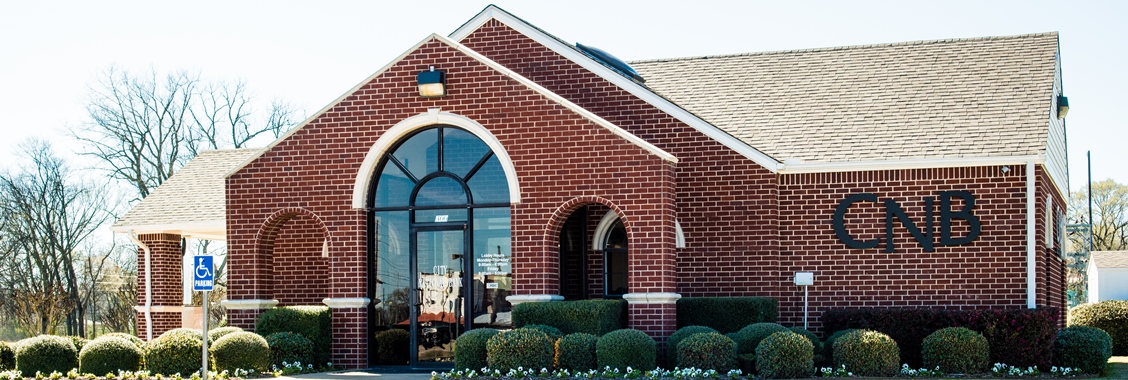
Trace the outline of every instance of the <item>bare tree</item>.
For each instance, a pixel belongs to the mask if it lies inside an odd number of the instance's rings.
[[[103,207],[108,203],[103,192],[90,185],[71,178],[69,168],[53,151],[47,142],[31,140],[19,146],[25,162],[16,173],[0,173],[0,219],[4,220],[0,233],[3,237],[4,249],[0,253],[0,282],[0,291],[6,294],[6,310],[29,332],[52,333],[64,318],[68,321],[67,328],[69,334],[84,334],[85,315],[82,300],[79,274],[76,265],[81,246],[110,215]]]
[[[91,87],[87,108],[88,119],[82,128],[72,130],[72,135],[87,147],[81,154],[95,157],[112,178],[126,183],[135,190],[137,199],[144,198],[188,161],[203,150],[247,147],[256,137],[270,135],[276,138],[295,124],[297,112],[294,107],[281,100],[274,100],[263,110],[258,109],[254,98],[243,80],[231,82],[206,82],[199,75],[181,71],[160,75],[154,70],[139,76],[115,67],[110,67],[100,75]]]

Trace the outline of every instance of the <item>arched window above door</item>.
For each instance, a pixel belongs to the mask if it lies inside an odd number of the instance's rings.
[[[376,209],[422,208],[448,206],[509,206],[509,188],[504,171],[499,160],[484,142],[465,130],[447,126],[439,126],[418,131],[394,148],[391,154],[387,155],[376,184],[372,206]]]

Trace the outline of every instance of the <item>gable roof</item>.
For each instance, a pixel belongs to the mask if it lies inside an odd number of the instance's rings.
[[[1057,62],[1057,33],[1046,33],[1014,36],[928,41],[630,62],[651,88],[736,137],[780,160],[797,159],[807,163],[1032,156],[1045,154]]]
[[[154,233],[177,233],[203,239],[224,239],[226,226],[225,183],[225,174],[251,157],[260,153],[262,149],[234,149],[205,151],[194,158],[113,224],[111,230],[117,232],[132,232],[137,234]]]
[[[1098,268],[1128,268],[1128,251],[1092,251],[1090,258],[1090,262]]]

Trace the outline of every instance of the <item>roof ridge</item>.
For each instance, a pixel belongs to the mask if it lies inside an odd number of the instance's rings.
[[[792,53],[802,53],[857,49],[902,46],[961,42],[1016,39],[1036,37],[1059,36],[1057,31],[1001,36],[993,36],[924,40],[906,41],[900,42],[823,47],[802,49],[795,49],[727,54],[649,59],[628,61],[627,64],[684,61],[702,59],[727,58]]]

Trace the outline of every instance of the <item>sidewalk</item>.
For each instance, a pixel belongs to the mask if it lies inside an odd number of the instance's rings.
[[[277,379],[286,380],[429,380],[431,376],[430,372],[409,372],[390,370],[382,368],[376,368],[365,370],[349,370],[334,372],[327,372],[278,377]]]

